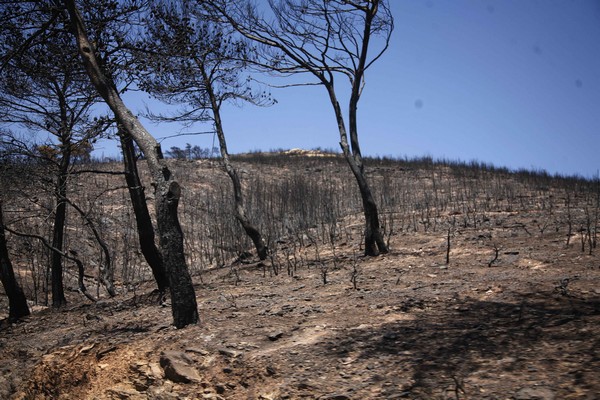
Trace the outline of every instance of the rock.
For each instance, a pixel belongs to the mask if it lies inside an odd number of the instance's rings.
[[[226,387],[224,385],[218,384],[216,386],[215,384],[215,389],[217,393],[217,394],[221,394],[225,393],[226,389]]]
[[[218,350],[218,352],[222,355],[226,357],[232,358],[236,358],[240,357],[243,353],[238,351],[223,348]]]
[[[141,392],[145,392],[148,388],[151,383],[155,381],[163,379],[164,377],[163,371],[158,363],[149,363],[143,360],[135,362],[130,365],[130,370],[138,375],[138,378],[133,380],[133,385],[135,389]]]
[[[214,393],[206,393],[202,394],[202,399],[215,400],[222,400],[224,399],[220,396]]]
[[[268,376],[272,376],[276,374],[276,369],[270,365],[269,364],[266,368],[266,372]]]
[[[201,355],[202,356],[206,356],[210,354],[209,352],[203,349],[195,348],[186,348],[185,351]]]
[[[341,394],[328,394],[330,395],[325,395],[318,398],[320,400],[351,400],[351,397],[347,396],[349,395]]]
[[[283,336],[283,332],[281,331],[276,331],[267,335],[267,336],[270,341],[275,341],[279,339]]]
[[[170,383],[172,386],[172,382],[167,381],[157,386],[151,386],[147,392],[146,399],[165,400],[178,400],[182,398],[176,394],[178,393],[172,393],[172,387],[169,386]]]
[[[162,379],[164,376],[162,369],[161,369],[159,364],[155,363],[150,363],[149,366],[149,371],[147,375],[151,378],[158,379]]]
[[[131,382],[134,388],[139,392],[145,393],[148,389],[151,381],[146,378],[148,377],[141,377],[143,378],[133,379],[132,378]]]
[[[173,382],[180,383],[201,382],[201,378],[195,368],[190,365],[193,361],[185,353],[176,351],[166,351],[161,354],[160,361],[160,365],[164,372],[165,378]]]
[[[315,388],[309,380],[305,379],[304,379],[297,383],[297,389],[302,390],[314,390]]]
[[[132,389],[117,388],[107,389],[107,393],[114,399],[129,400],[139,400],[144,399],[147,397],[136,390]]]
[[[514,398],[516,400],[555,400],[555,394],[550,388],[541,386],[539,387],[528,387],[520,389],[515,395]]]

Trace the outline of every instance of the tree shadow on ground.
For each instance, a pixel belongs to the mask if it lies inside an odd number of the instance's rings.
[[[594,393],[600,393],[600,384],[597,379],[600,369],[600,298],[581,299],[553,294],[520,295],[520,303],[471,300],[454,301],[449,305],[407,301],[395,308],[417,316],[411,320],[404,319],[374,327],[346,331],[327,343],[326,350],[342,358],[353,354],[357,362],[365,364],[369,370],[376,371],[371,379],[386,383],[383,395],[388,398],[539,398],[532,395],[552,394],[557,398],[593,398]],[[522,397],[514,396],[520,391]]]

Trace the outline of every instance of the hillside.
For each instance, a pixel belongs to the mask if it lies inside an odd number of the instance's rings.
[[[60,310],[48,309],[44,254],[39,244],[9,235],[10,251],[35,312],[17,324],[2,323],[0,333],[0,398],[25,399],[299,399],[594,399],[600,391],[600,286],[600,260],[596,246],[598,223],[598,182],[521,171],[517,173],[480,164],[434,163],[429,160],[367,160],[391,253],[374,258],[362,257],[360,200],[346,166],[338,156],[322,153],[293,152],[286,154],[253,154],[236,157],[253,217],[268,239],[272,257],[261,263],[248,254],[251,247],[231,217],[229,182],[216,161],[171,161],[185,191],[180,209],[188,259],[198,298],[201,323],[178,330],[171,326],[171,308],[160,305],[148,272],[136,248],[135,231],[119,176],[74,176],[70,195],[91,211],[113,253],[118,296],[110,299],[96,281],[99,249],[77,215],[71,214],[68,242],[85,259],[87,284],[99,301],[93,303],[77,292],[75,266],[69,266],[66,276],[69,306]],[[4,217],[15,227],[44,232],[45,222],[36,204],[15,195]],[[120,170],[116,162],[93,167]],[[0,312],[7,311],[5,296],[1,296]]]

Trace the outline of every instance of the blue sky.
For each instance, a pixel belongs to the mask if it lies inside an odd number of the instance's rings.
[[[551,173],[595,177],[600,167],[600,0],[390,0],[396,26],[389,50],[367,73],[366,84],[359,108],[359,134],[364,153],[369,155],[416,156],[482,161],[512,168],[544,169]],[[270,89],[279,104],[268,108],[227,106],[224,111],[224,124],[231,153],[282,148],[339,148],[339,138],[331,106],[322,87],[300,87],[284,89]],[[188,143],[205,147],[213,146],[212,134],[165,139],[163,149]],[[180,130],[176,125],[146,125],[157,138],[174,134]],[[97,151],[109,155],[116,153],[115,144],[104,143]],[[142,110],[140,98],[130,96],[125,99],[134,110]],[[208,128],[199,126],[191,130],[200,132]]]

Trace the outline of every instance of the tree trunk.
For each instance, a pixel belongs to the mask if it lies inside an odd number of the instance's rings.
[[[66,198],[67,192],[68,170],[70,162],[70,150],[65,146],[59,166],[59,170],[55,189],[56,205],[53,230],[52,247],[62,252],[64,241],[64,228],[66,220],[66,210],[67,202]],[[53,252],[51,258],[51,267],[52,305],[55,309],[64,306],[67,302],[64,294],[63,279],[63,262],[62,257],[58,252]]]
[[[160,244],[162,252],[164,265],[167,272],[170,285],[173,317],[177,327],[182,327],[192,322],[187,322],[191,315],[196,315],[196,319],[193,323],[197,322],[197,308],[194,290],[190,276],[186,267],[184,271],[180,266],[186,266],[185,262],[183,242],[183,234],[178,219],[177,210],[181,192],[181,188],[177,182],[171,180],[168,190],[164,195],[164,201],[157,202],[157,218],[160,234]],[[194,299],[193,303],[190,299]]]
[[[365,255],[370,256],[376,256],[382,253],[387,253],[388,249],[380,229],[380,225],[377,206],[375,202],[365,174],[356,129],[351,129],[351,133],[352,149],[348,143],[348,137],[341,108],[338,101],[332,84],[325,84],[329,94],[336,118],[340,135],[340,145],[346,160],[357,182],[363,205],[363,211],[365,219],[364,244]],[[356,102],[353,110],[352,104],[350,108],[350,126],[356,128]]]
[[[367,182],[363,175],[363,177],[365,186],[360,189],[362,199],[365,219],[365,255],[372,256],[376,256],[382,253],[388,253],[389,250],[381,232],[378,210]],[[359,182],[359,188],[361,185]]]
[[[347,148],[345,150],[342,144],[343,151],[347,162],[348,162],[358,184],[363,206],[363,211],[365,219],[364,244],[365,248],[365,255],[370,256],[377,256],[381,253],[386,253],[389,251],[381,232],[377,206],[374,200],[367,180],[362,169],[358,166],[354,157]]]
[[[355,68],[355,75],[353,79],[351,93],[349,101],[348,117],[351,151],[351,155],[346,147],[344,153],[357,180],[361,195],[365,219],[365,254],[369,256],[375,256],[389,251],[381,232],[377,206],[368,183],[365,172],[358,136],[357,113],[357,108],[363,85],[363,81],[369,45],[371,34],[372,24],[379,6],[379,0],[374,0],[366,7],[360,55],[358,62]],[[347,147],[347,141],[341,140]]]
[[[162,152],[159,144],[125,105],[121,98],[114,82],[104,74],[95,54],[95,48],[89,41],[81,15],[75,4],[74,0],[63,0],[71,19],[72,31],[75,36],[84,65],[92,83],[114,114],[117,122],[122,128],[138,145],[144,154],[154,181],[158,233],[163,262],[169,278],[174,325],[178,328],[199,322],[196,299],[192,282],[185,260],[183,248],[183,236],[177,215],[177,211],[181,190],[162,156]]]
[[[351,147],[351,154],[346,141],[345,145],[346,149],[342,146],[346,159],[350,166],[358,184],[363,204],[363,208],[365,220],[365,255],[372,256],[376,256],[382,253],[388,253],[388,248],[380,229],[380,224],[377,206],[368,183],[365,172],[358,139],[356,119],[356,103],[351,100],[349,112]]]
[[[2,284],[9,300],[9,315],[8,319],[12,322],[29,315],[30,313],[23,290],[19,285],[15,277],[13,268],[9,256],[4,229],[2,206],[2,202],[0,199],[0,276]]]
[[[228,158],[223,158],[225,169],[232,181],[234,194],[235,216],[242,226],[247,235],[250,237],[255,247],[260,260],[266,260],[268,251],[260,232],[250,221],[246,214],[242,194],[242,186],[237,172],[230,163]]]
[[[255,246],[259,260],[265,260],[267,257],[268,250],[260,232],[251,222],[247,216],[244,204],[242,187],[240,179],[235,168],[230,160],[225,136],[220,113],[220,107],[212,87],[212,84],[203,67],[202,69],[203,76],[206,90],[209,96],[213,113],[215,128],[219,142],[219,146],[223,164],[226,171],[232,182],[234,196],[235,216],[248,236],[249,236]]]
[[[168,289],[169,285],[168,277],[165,270],[160,252],[157,247],[155,241],[155,234],[145,197],[144,188],[141,183],[136,163],[135,151],[132,138],[125,133],[119,130],[119,135],[122,148],[125,172],[125,176],[135,216],[138,236],[141,251],[151,269],[159,290],[162,294]]]

